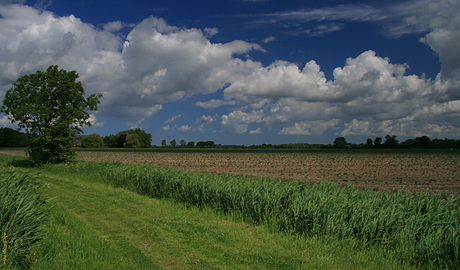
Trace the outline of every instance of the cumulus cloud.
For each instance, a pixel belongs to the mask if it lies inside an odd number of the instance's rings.
[[[436,2],[414,1],[406,2],[383,9],[367,5],[346,5],[325,9],[302,10],[267,15],[270,19],[303,22],[318,22],[316,28],[309,28],[319,34],[339,30],[350,21],[364,21],[379,22],[394,37],[409,33],[423,33],[422,41],[439,55],[442,66],[439,76],[434,79],[408,74],[409,67],[405,64],[396,64],[370,50],[346,59],[345,64],[334,69],[332,79],[327,79],[319,63],[312,59],[303,66],[285,61],[276,61],[266,66],[246,56],[254,51],[266,52],[260,45],[239,40],[226,43],[213,43],[208,39],[219,31],[214,28],[199,29],[173,27],[161,18],[151,17],[134,26],[125,38],[116,33],[127,25],[120,22],[109,22],[100,29],[73,16],[57,17],[53,13],[22,5],[0,5],[0,85],[1,97],[18,77],[44,69],[55,63],[66,70],[77,70],[87,93],[104,93],[97,115],[122,119],[134,128],[163,109],[163,104],[177,101],[190,96],[201,95],[204,99],[194,104],[199,107],[212,110],[223,107],[229,111],[200,118],[195,125],[164,126],[162,130],[205,130],[205,125],[220,123],[223,130],[239,134],[261,134],[263,124],[269,129],[284,135],[320,135],[329,130],[345,136],[384,134],[408,135],[417,134],[436,136],[460,136],[460,51],[457,45],[460,40],[459,4],[455,1],[440,0]],[[222,91],[224,98],[205,100],[206,95]],[[179,114],[164,123],[168,125],[183,114]]]
[[[38,10],[28,6],[18,5],[0,6],[0,68],[3,72],[0,76],[0,86],[3,93],[19,76],[46,69],[49,65],[56,64],[67,70],[76,70],[80,75],[80,79],[89,93],[101,92],[105,94],[98,114],[125,119],[131,126],[135,126],[162,109],[162,104],[179,100],[187,96],[212,93],[220,89],[231,81],[233,77],[244,73],[250,64],[234,56],[244,54],[252,50],[263,50],[259,45],[238,40],[223,44],[212,44],[200,29],[182,29],[170,25],[160,18],[151,17],[144,20],[133,28],[124,40],[114,33],[123,27],[122,22],[109,22],[100,30],[71,15],[64,17],[57,17],[51,12]],[[208,33],[216,33],[216,29],[207,29]]]
[[[336,127],[339,122],[339,119],[334,119],[330,120],[324,120],[306,121],[298,122],[291,126],[283,128],[279,133],[285,135],[320,135],[324,133],[328,129]]]
[[[250,134],[262,134],[263,133],[260,127],[254,130],[250,130],[249,133]]]
[[[379,57],[372,51],[367,51],[354,58],[348,58],[345,65],[334,70],[332,80],[327,80],[317,63],[310,61],[302,70],[291,63],[279,62],[255,70],[250,74],[237,80],[224,90],[224,96],[227,101],[233,100],[239,103],[242,97],[257,98],[264,101],[265,105],[259,109],[236,110],[222,117],[222,125],[238,134],[246,133],[251,123],[264,123],[270,126],[280,128],[279,134],[300,135],[321,135],[327,130],[335,130],[342,129],[341,134],[350,136],[359,135],[394,134],[401,136],[410,136],[410,134],[419,134],[421,130],[427,134],[434,136],[445,136],[434,131],[449,132],[452,136],[460,122],[460,104],[458,100],[440,100],[440,96],[445,95],[445,85],[438,79],[432,80],[414,75],[407,75],[408,66],[404,64],[392,64],[388,58]],[[344,119],[352,119],[349,123]]]
[[[204,35],[208,38],[212,37],[219,33],[219,29],[215,27],[213,28],[205,28],[204,31],[206,35]]]
[[[96,127],[100,127],[104,125],[104,122],[97,122],[97,119],[95,115],[94,114],[90,114],[89,117],[88,121],[90,122],[92,126]]]
[[[427,34],[420,40],[429,46],[439,55],[442,66],[442,76],[448,79],[453,78],[458,80],[460,76],[460,51],[459,47],[460,37],[460,5],[457,0],[414,0],[410,1],[402,1],[392,4],[385,3],[381,4],[347,4],[320,8],[302,9],[265,14],[251,23],[264,26],[268,24],[274,27],[281,25],[295,29],[290,34],[316,36],[343,30],[348,22],[371,22],[380,25],[382,34],[395,38],[409,34]]]
[[[186,132],[192,130],[192,127],[188,125],[183,125],[179,127],[176,129],[183,132]]]

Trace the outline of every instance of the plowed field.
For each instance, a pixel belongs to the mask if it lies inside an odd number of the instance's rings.
[[[409,192],[440,192],[446,195],[460,195],[460,152],[455,150],[437,151],[430,150],[384,151],[310,151],[306,152],[290,151],[261,151],[257,152],[233,151],[167,151],[77,151],[78,159],[98,162],[111,161],[142,164],[158,167],[171,167],[191,171],[216,173],[221,174],[245,175],[283,178],[287,180],[291,179],[318,182],[323,180],[337,182],[341,184],[351,184],[360,188],[390,190],[401,190]]]

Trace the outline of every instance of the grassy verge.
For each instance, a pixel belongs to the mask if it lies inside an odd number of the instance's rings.
[[[29,174],[17,172],[13,169],[9,169],[0,171],[0,235],[2,251],[1,256],[1,265],[4,267],[19,267],[23,268],[28,267],[31,259],[32,251],[34,244],[41,239],[43,235],[41,225],[47,214],[47,210],[44,206],[45,202],[40,195],[40,185],[38,181]]]
[[[83,172],[67,172],[57,165],[43,168],[26,169],[40,175],[39,179],[44,183],[44,192],[50,199],[51,213],[45,225],[46,236],[35,251],[32,265],[33,269],[185,269],[362,269],[405,269],[388,254],[384,256],[379,249],[369,248],[364,250],[352,239],[340,241],[325,238],[311,237],[306,238],[282,233],[275,233],[264,226],[256,226],[232,219],[224,218],[212,209],[205,207],[201,209],[176,203],[170,200],[154,199],[120,188],[112,187],[103,182],[105,177]],[[16,159],[15,164],[25,164]]]
[[[332,238],[338,241],[352,239],[364,247],[378,247],[389,252],[393,251],[397,253],[397,258],[400,262],[422,267],[446,267],[454,269],[460,266],[459,248],[460,244],[460,210],[458,198],[453,197],[445,199],[438,195],[411,195],[398,192],[393,193],[369,191],[364,192],[350,187],[343,188],[333,184],[323,183],[319,185],[310,186],[302,182],[284,182],[273,179],[249,178],[185,172],[177,170],[111,163],[97,163],[80,162],[76,163],[49,167],[62,172],[94,175],[117,187],[124,187],[136,192],[157,198],[163,198],[201,208],[211,208],[219,213],[257,225],[263,224],[273,229],[306,237]]]

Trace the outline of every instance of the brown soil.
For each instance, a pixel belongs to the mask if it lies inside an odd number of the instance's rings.
[[[191,171],[225,174],[258,176],[302,180],[310,182],[318,182],[323,180],[337,182],[341,184],[350,184],[360,188],[390,190],[401,190],[409,192],[440,192],[445,195],[460,195],[460,154],[455,151],[450,152],[414,151],[414,153],[405,152],[379,152],[375,153],[355,151],[335,152],[322,151],[302,153],[270,152],[199,152],[161,152],[149,151],[145,152],[89,151],[77,151],[77,159],[100,162],[109,161],[115,161],[148,165],[156,167],[171,167]],[[22,153],[0,151],[0,153],[20,155]]]

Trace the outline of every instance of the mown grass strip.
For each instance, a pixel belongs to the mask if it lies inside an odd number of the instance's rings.
[[[458,199],[454,197],[445,199],[438,195],[411,195],[398,192],[393,193],[370,191],[364,192],[351,187],[344,188],[334,184],[327,183],[311,186],[303,182],[284,182],[280,180],[248,177],[237,177],[185,172],[179,170],[112,163],[97,163],[80,162],[51,167],[52,169],[73,173],[82,173],[102,176],[106,181],[118,187],[124,187],[137,192],[157,198],[165,198],[201,208],[210,207],[219,212],[257,224],[266,224],[282,231],[295,233],[302,236],[331,237],[339,240],[353,238],[364,246],[378,246],[389,251],[396,250],[400,262],[422,267],[445,267],[455,269],[460,267],[460,211]]]
[[[35,261],[34,269],[152,269],[156,267],[162,269],[353,269],[404,269],[404,267],[388,258],[384,258],[378,250],[363,250],[356,248],[357,244],[352,241],[344,241],[339,243],[327,242],[318,238],[308,238],[272,232],[263,226],[252,226],[246,223],[223,218],[207,207],[200,209],[191,207],[168,200],[158,200],[119,188],[109,186],[101,182],[105,178],[88,172],[71,172],[64,170],[58,165],[34,170],[40,174],[46,188],[46,194],[52,198],[53,205],[48,234],[49,238],[45,239]]]

